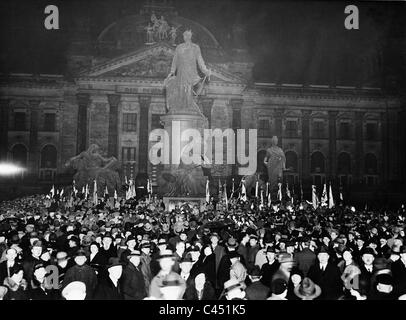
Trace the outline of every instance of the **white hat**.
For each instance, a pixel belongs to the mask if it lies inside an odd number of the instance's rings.
[[[83,294],[83,300],[86,294],[86,284],[80,281],[74,281],[70,283],[62,290],[62,296],[67,299],[68,296],[73,297],[74,297],[78,294]],[[72,300],[76,300],[74,299],[69,299]]]

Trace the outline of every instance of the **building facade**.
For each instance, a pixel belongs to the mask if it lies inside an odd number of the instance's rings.
[[[138,15],[126,17],[106,27],[97,37],[94,52],[89,54],[89,38],[84,34],[74,40],[68,55],[69,75],[47,75],[13,74],[3,75],[0,87],[0,159],[19,163],[28,170],[23,175],[15,178],[27,181],[50,183],[67,174],[65,162],[94,143],[100,146],[107,156],[115,156],[122,163],[124,176],[152,177],[155,184],[160,168],[149,163],[148,154],[151,144],[148,138],[150,130],[162,127],[160,116],[166,113],[165,92],[162,84],[169,72],[176,44],[182,42],[182,32],[190,28],[193,32],[193,41],[200,45],[203,57],[212,73],[211,79],[198,99],[198,103],[209,122],[210,128],[257,129],[258,136],[257,171],[266,173],[263,160],[273,134],[279,136],[279,144],[286,153],[288,172],[285,180],[292,185],[301,183],[321,185],[328,181],[343,185],[376,186],[395,181],[404,181],[405,173],[402,167],[404,152],[399,147],[404,139],[402,103],[399,97],[384,94],[379,88],[292,84],[254,83],[251,78],[253,63],[242,40],[230,52],[225,52],[212,33],[199,23],[166,11],[160,16],[176,34],[153,35],[145,29],[152,26],[152,13],[159,17],[159,8],[146,8]],[[210,172],[212,176],[222,178],[237,174],[236,166],[214,166]],[[234,37],[242,39],[243,30],[234,26]]]

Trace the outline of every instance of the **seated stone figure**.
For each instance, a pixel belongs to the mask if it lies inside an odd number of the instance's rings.
[[[87,184],[91,185],[96,178],[97,184],[101,192],[107,184],[107,188],[111,191],[118,188],[121,184],[120,175],[119,177],[120,164],[115,157],[106,158],[101,155],[101,151],[98,145],[92,143],[87,150],[82,152],[78,155],[70,159],[65,163],[65,167],[75,168],[76,172],[73,178],[75,181],[77,187],[80,188]]]

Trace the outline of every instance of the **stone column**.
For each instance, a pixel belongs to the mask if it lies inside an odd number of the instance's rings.
[[[336,121],[338,113],[337,111],[329,111],[329,158],[328,165],[330,178],[334,179],[336,175],[337,152],[336,149]]]
[[[363,121],[364,113],[366,112],[356,111],[355,114],[355,135],[356,139],[355,158],[355,173],[356,183],[360,183],[361,179],[362,179],[364,164],[364,159],[363,155],[364,155],[363,147],[364,143],[363,136]]]
[[[9,113],[9,100],[7,99],[0,99],[0,160],[7,160],[8,144],[8,135]]]
[[[107,153],[109,157],[112,156],[118,158],[118,107],[121,97],[120,95],[114,94],[108,94],[108,101],[110,106],[109,117],[108,141],[108,149]]]
[[[279,146],[283,146],[282,142],[283,136],[282,138],[283,132],[282,126],[283,110],[275,110],[274,112],[275,124],[275,128],[273,131],[275,136],[276,135],[278,138],[278,142]]]
[[[38,159],[39,161],[38,153],[39,155],[38,144],[39,111],[39,107],[40,101],[38,100],[29,100],[30,108],[30,125],[29,148],[29,167],[31,171],[33,177],[37,175],[37,170],[39,166]]]
[[[232,112],[232,128],[235,133],[235,137],[237,137],[237,129],[242,129],[241,124],[241,108],[243,103],[243,99],[233,99],[231,100]],[[235,139],[235,165],[232,166],[232,175],[237,177],[238,173],[237,152],[237,139]]]
[[[304,196],[306,197],[311,184],[310,167],[310,117],[311,111],[307,110],[303,110],[302,113],[302,173],[301,177]]]
[[[88,116],[88,108],[90,103],[90,99],[89,94],[85,93],[80,93],[76,95],[77,99],[78,106],[77,127],[77,144],[76,153],[78,154],[83,151],[86,150],[88,138],[87,134]]]
[[[139,140],[139,148],[138,152],[139,156],[138,160],[138,174],[146,177],[148,173],[148,149],[149,127],[149,112],[151,97],[149,96],[139,95],[140,117]]]

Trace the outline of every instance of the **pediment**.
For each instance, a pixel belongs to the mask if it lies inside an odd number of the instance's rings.
[[[168,44],[159,44],[149,46],[131,53],[99,64],[86,71],[80,73],[79,78],[107,79],[115,78],[128,80],[131,79],[145,79],[164,80],[169,74],[173,57],[176,48]],[[212,72],[210,80],[213,81],[241,84],[245,82],[243,78],[231,73],[222,67],[217,65],[208,63],[207,66]]]

